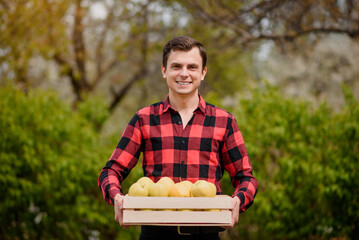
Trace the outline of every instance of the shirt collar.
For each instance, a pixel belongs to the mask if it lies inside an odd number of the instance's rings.
[[[198,95],[199,97],[199,103],[197,109],[195,111],[199,110],[200,111],[204,114],[206,113],[206,104],[204,100],[200,94]],[[169,95],[167,95],[166,99],[162,101],[163,105],[163,112],[167,112],[170,108],[175,111],[170,105],[169,99]]]

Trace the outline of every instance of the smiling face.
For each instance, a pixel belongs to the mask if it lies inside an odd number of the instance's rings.
[[[186,96],[190,96],[198,95],[198,89],[205,76],[207,71],[206,67],[202,69],[202,58],[199,51],[198,47],[194,47],[188,51],[172,50],[168,58],[166,67],[162,66],[162,76],[166,79],[169,90],[169,95]]]

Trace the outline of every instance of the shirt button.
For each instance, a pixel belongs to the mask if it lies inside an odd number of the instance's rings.
[[[178,124],[181,125],[182,123],[182,121],[179,121]]]
[[[180,141],[184,144],[185,144],[185,140]]]

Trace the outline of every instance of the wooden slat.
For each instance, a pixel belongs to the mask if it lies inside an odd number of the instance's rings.
[[[216,212],[212,211],[152,211],[130,210],[124,210],[123,215],[123,220],[124,224],[129,225],[157,225],[176,226],[180,225],[187,226],[227,226],[231,224],[231,211],[227,210],[217,211]]]
[[[208,198],[204,197],[191,197],[187,198],[175,197],[139,197],[125,196],[123,205],[124,209],[231,209],[231,197],[227,196],[219,197]]]

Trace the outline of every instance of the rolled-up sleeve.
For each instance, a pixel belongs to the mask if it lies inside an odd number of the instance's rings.
[[[228,172],[230,176],[232,184],[235,188],[233,196],[238,196],[241,202],[240,205],[240,212],[244,212],[246,210],[252,205],[257,192],[258,186],[257,181],[253,175],[252,170],[252,166],[245,145],[243,138],[236,121],[234,117],[232,116],[228,118],[226,136],[224,140],[224,144],[222,150],[222,158],[225,168]]]
[[[124,131],[122,136],[117,146],[113,152],[105,167],[102,170],[98,178],[98,185],[102,192],[103,196],[106,201],[112,205],[114,204],[114,199],[115,195],[119,193],[122,194],[122,190],[121,185],[122,181],[127,177],[133,167],[137,164],[141,151],[142,141],[142,137],[140,129],[140,120],[138,114],[135,114],[129,123]]]

